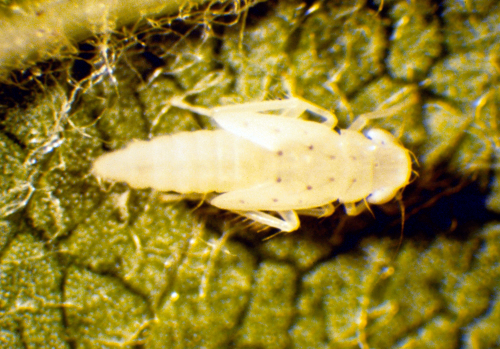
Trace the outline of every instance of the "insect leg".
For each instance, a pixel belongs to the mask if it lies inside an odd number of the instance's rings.
[[[298,118],[306,111],[308,111],[319,116],[324,119],[323,123],[332,128],[337,124],[337,120],[334,114],[327,110],[321,107],[299,97],[291,97],[291,98],[280,100],[274,100],[255,102],[251,102],[226,106],[214,107],[212,110],[214,114],[225,114],[243,112],[253,112],[258,113],[262,112],[283,110],[283,112],[279,115],[294,118]]]
[[[213,109],[209,108],[194,106],[190,104],[183,101],[183,98],[172,98],[170,101],[170,105],[178,108],[190,111],[197,114],[204,115],[210,117],[212,117],[214,113]]]
[[[267,111],[286,110],[282,115],[289,116],[298,117],[308,109],[305,106],[301,105],[303,101],[296,98],[280,100],[274,100],[254,102],[250,102],[216,107],[212,108],[197,107],[183,101],[182,98],[173,98],[170,102],[171,105],[182,109],[188,110],[195,113],[211,117],[211,116],[219,114],[235,114],[243,112],[258,113]]]
[[[195,201],[202,201],[208,200],[209,196],[206,195],[208,194],[194,193],[183,194],[177,193],[162,193],[159,197],[159,199],[163,202],[167,203],[176,202],[184,200]]]
[[[338,121],[335,115],[329,111],[317,105],[302,98],[298,97],[292,97],[287,101],[290,101],[291,105],[288,109],[286,109],[282,116],[294,117],[295,118],[299,117],[304,111],[308,111],[319,116],[324,119],[323,123],[327,126],[332,128],[337,125]]]
[[[418,102],[418,96],[413,96],[412,98],[408,98],[403,102],[394,106],[384,109],[359,115],[348,128],[350,130],[357,131],[361,131],[367,125],[370,120],[375,119],[381,118],[390,117]]]
[[[369,211],[369,209],[365,201],[363,201],[358,204],[354,203],[344,203],[344,205],[347,215],[351,216],[355,216],[358,215],[364,211],[368,209]]]
[[[331,203],[318,207],[309,209],[305,209],[297,210],[297,213],[301,215],[306,215],[316,217],[327,217],[333,214],[335,210],[335,208],[332,203]]]
[[[256,113],[268,111],[283,110],[288,110],[292,108],[297,108],[297,106],[294,102],[294,98],[291,99],[275,100],[253,102],[249,102],[223,106],[213,107],[214,113],[232,113],[245,112]],[[305,111],[305,109],[302,109],[299,115]]]
[[[335,127],[338,121],[335,115],[329,111],[319,106],[299,97],[292,97],[287,99],[252,102],[209,108],[194,106],[183,101],[183,98],[174,98],[170,100],[170,105],[183,109],[191,111],[198,114],[210,117],[219,114],[232,114],[244,112],[247,113],[258,113],[262,112],[284,110],[280,115],[288,117],[297,118],[307,111],[317,115],[324,119],[323,123],[329,127]]]
[[[279,229],[284,232],[290,232],[296,230],[300,226],[300,222],[296,212],[292,210],[287,211],[276,211],[280,215],[282,219],[276,217],[270,214],[264,212],[258,211],[232,211],[238,214],[264,225]]]

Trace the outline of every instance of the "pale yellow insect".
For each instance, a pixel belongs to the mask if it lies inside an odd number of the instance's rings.
[[[94,162],[92,171],[96,176],[110,180],[127,182],[132,188],[151,188],[161,191],[185,194],[198,193],[214,206],[237,213],[259,223],[289,232],[297,229],[300,224],[297,213],[321,217],[331,215],[334,211],[333,203],[342,203],[349,215],[356,215],[365,209],[367,204],[381,204],[392,200],[400,189],[407,185],[412,171],[411,159],[408,151],[389,132],[379,129],[370,129],[364,136],[361,132],[369,119],[391,116],[402,107],[393,107],[384,111],[361,115],[349,128],[338,131],[332,130],[338,121],[332,113],[312,103],[297,97],[287,99],[238,104],[210,109],[192,106],[180,100],[173,101],[172,105],[210,116],[220,128],[214,131],[204,130],[185,132],[157,137],[147,141],[134,141],[123,149],[103,155]],[[306,110],[326,120],[322,123],[298,119]],[[271,213],[276,212],[281,219]]]

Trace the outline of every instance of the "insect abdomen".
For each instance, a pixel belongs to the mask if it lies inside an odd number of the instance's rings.
[[[95,162],[93,172],[100,177],[117,181],[123,181],[135,188],[151,188],[162,191],[173,191],[181,193],[196,193],[224,192],[252,185],[259,182],[266,171],[262,169],[267,151],[240,137],[235,136],[223,130],[210,131],[202,130],[194,132],[183,132],[172,135],[158,137],[148,141],[135,141],[122,150],[104,155]]]

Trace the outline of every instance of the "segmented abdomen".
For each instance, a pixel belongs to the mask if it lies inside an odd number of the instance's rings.
[[[172,135],[158,137],[148,141],[134,141],[124,149],[101,156],[94,164],[93,171],[97,176],[118,181],[123,181],[135,188],[151,188],[162,191],[173,191],[181,193],[192,193],[224,192],[249,187],[263,181],[268,174],[265,168],[269,156],[269,152],[247,140],[222,130],[208,131],[207,129],[194,132],[183,132]]]

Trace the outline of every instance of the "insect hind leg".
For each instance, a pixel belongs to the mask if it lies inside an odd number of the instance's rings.
[[[281,115],[288,117],[297,118],[301,116],[305,111],[309,111],[310,113],[315,114],[319,116],[323,119],[322,123],[329,127],[333,128],[337,125],[338,121],[335,115],[331,112],[317,105],[302,98],[298,97],[292,97],[283,101],[288,101],[288,106],[285,110]]]
[[[287,117],[296,118],[300,117],[304,112],[308,111],[321,117],[325,121],[323,121],[327,126],[334,127],[337,123],[336,117],[329,111],[317,105],[299,97],[290,97],[290,98],[279,100],[273,100],[243,103],[225,106],[214,107],[212,110],[214,114],[227,114],[243,112],[258,113],[283,110],[279,115]]]
[[[180,97],[176,98],[172,98],[170,101],[170,105],[181,109],[190,111],[194,113],[206,116],[212,118],[214,114],[214,112],[213,108],[208,108],[191,105],[183,100],[184,97]]]
[[[299,97],[293,97],[281,100],[270,100],[266,101],[250,102],[211,108],[200,107],[192,105],[184,101],[182,97],[170,99],[170,105],[202,115],[210,117],[223,114],[235,114],[243,112],[248,113],[258,113],[283,110],[279,115],[287,117],[296,118],[300,117],[304,112],[308,111],[321,117],[325,125],[333,128],[337,123],[337,119],[333,113],[317,105]]]
[[[292,210],[286,211],[277,211],[281,218],[281,219],[270,214],[264,212],[258,211],[232,211],[238,214],[261,224],[275,228],[276,228],[283,232],[290,232],[298,229],[300,225],[300,222],[296,212]]]

